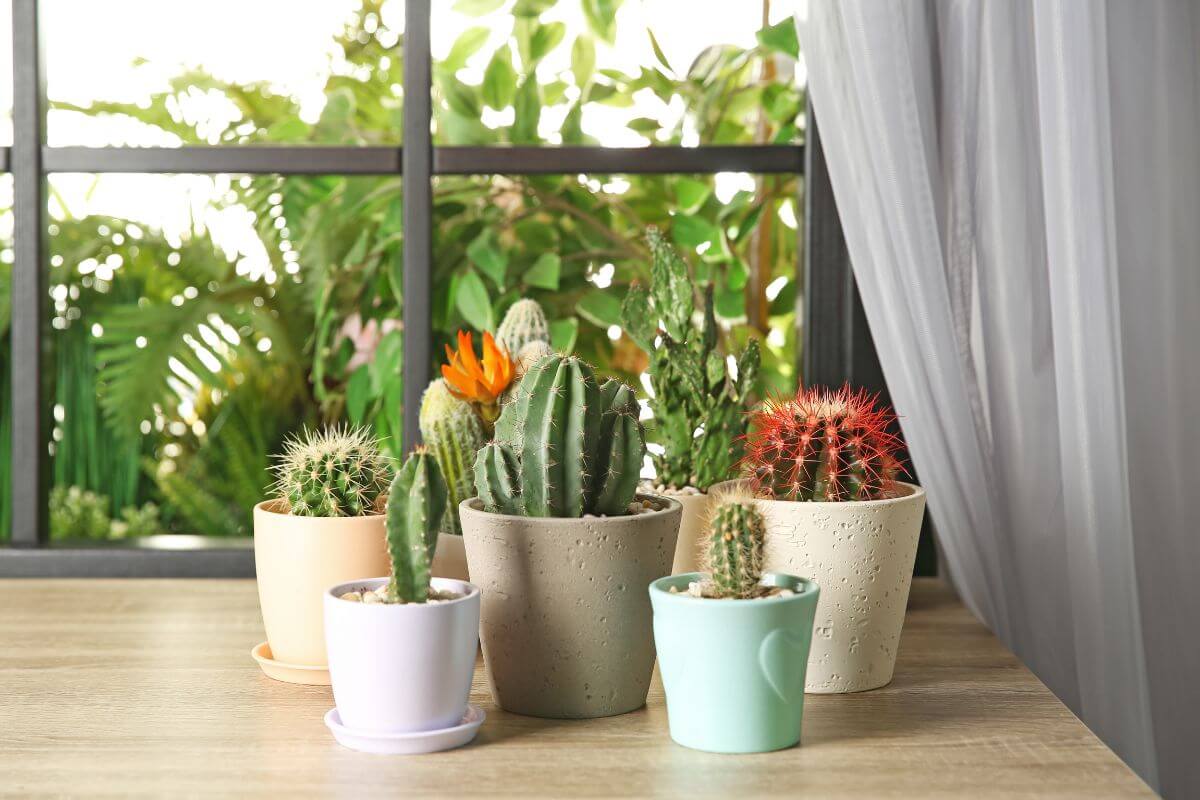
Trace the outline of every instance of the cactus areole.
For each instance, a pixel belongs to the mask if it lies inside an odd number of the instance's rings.
[[[474,466],[476,490],[488,512],[535,517],[581,517],[587,514],[613,516],[627,513],[636,492],[645,446],[633,390],[617,381],[598,382],[591,365],[573,356],[545,355],[523,377],[511,402],[505,405],[495,428],[495,440],[480,450]]]
[[[774,500],[836,502],[884,499],[892,494],[900,465],[897,454],[903,443],[890,429],[896,418],[890,409],[878,405],[877,397],[845,386],[835,392],[819,386],[800,390],[793,398],[769,400],[751,415],[751,433],[747,434],[742,469],[757,496]]]

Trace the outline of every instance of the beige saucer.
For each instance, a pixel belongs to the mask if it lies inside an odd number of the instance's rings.
[[[312,666],[288,664],[274,660],[268,642],[264,641],[252,648],[251,655],[267,676],[275,680],[297,684],[318,685],[330,685],[331,681],[327,666]]]

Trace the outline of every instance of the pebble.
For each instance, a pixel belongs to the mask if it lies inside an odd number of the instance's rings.
[[[341,595],[340,599],[352,602],[362,602],[363,596],[361,592],[356,591],[352,591]]]
[[[387,584],[370,591],[350,591],[341,595],[340,599],[350,602],[359,602],[367,604],[393,604],[388,601]],[[456,599],[461,596],[452,592],[431,590],[427,602],[432,603],[445,603]]]
[[[383,600],[379,595],[374,592],[367,592],[362,597],[362,602],[366,604],[378,604],[383,602]]]

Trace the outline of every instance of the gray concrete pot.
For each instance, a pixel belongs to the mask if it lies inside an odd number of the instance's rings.
[[[668,498],[650,497],[660,510],[631,516],[596,518],[535,518],[487,513],[476,498],[463,501],[460,510],[470,576],[482,592],[481,639],[488,679],[495,703],[507,711],[546,718],[592,718],[622,714],[644,705],[655,658],[651,608],[646,586],[671,570],[682,511],[679,502]]]

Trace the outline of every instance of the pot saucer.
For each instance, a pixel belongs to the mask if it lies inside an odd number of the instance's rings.
[[[275,680],[291,683],[313,685],[330,685],[331,681],[327,666],[298,665],[281,662],[274,659],[268,642],[262,642],[252,648],[251,655],[261,668],[265,675]]]
[[[473,740],[486,715],[482,709],[469,705],[463,719],[458,725],[436,730],[401,733],[382,733],[357,731],[343,726],[336,707],[326,713],[324,721],[340,744],[353,750],[378,754],[418,754],[435,752],[459,747]]]

